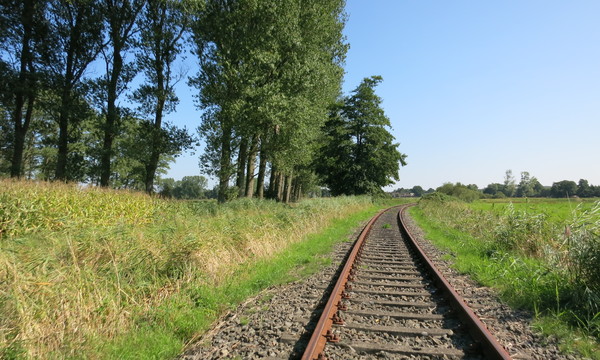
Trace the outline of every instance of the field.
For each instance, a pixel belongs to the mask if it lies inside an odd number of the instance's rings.
[[[468,204],[447,196],[437,194],[423,198],[411,212],[430,240],[449,251],[457,269],[470,275],[482,284],[495,288],[506,302],[517,308],[529,310],[535,317],[534,327],[546,336],[560,337],[563,351],[594,359],[600,359],[600,201],[533,199],[510,199],[478,201]]]
[[[162,200],[137,193],[44,183],[0,181],[0,358],[173,358],[190,339],[207,328],[220,314],[266,287],[304,276],[328,261],[324,256],[335,242],[344,240],[354,227],[388,204],[374,203],[369,197],[343,197],[332,199],[308,199],[291,206],[269,201],[239,200],[220,206],[214,202],[174,201]]]
[[[484,199],[471,203],[470,207],[476,210],[482,210],[491,211],[499,215],[505,213],[508,206],[513,206],[515,210],[525,212],[541,214],[545,214],[549,220],[556,223],[567,222],[572,218],[573,212],[591,209],[599,199],[587,198],[560,199],[550,198],[511,198],[509,199]]]

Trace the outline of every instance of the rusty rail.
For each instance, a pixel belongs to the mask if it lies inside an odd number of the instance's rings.
[[[414,239],[407,226],[405,220],[405,212],[407,208],[416,204],[411,204],[402,208],[398,215],[401,230],[406,236],[418,256],[423,262],[424,265],[432,276],[435,283],[448,295],[447,297],[458,316],[466,325],[470,334],[479,344],[483,352],[487,359],[497,359],[508,360],[512,358],[506,351],[497,341],[496,339],[489,331],[479,318],[470,308],[439,271]]]
[[[371,229],[373,224],[384,211],[381,211],[369,221],[359,236],[355,243],[343,269],[339,276],[335,286],[316,326],[312,336],[306,348],[302,360],[322,359],[324,346],[329,341],[340,341],[335,336],[331,329],[339,308],[343,297],[345,297],[345,288],[357,257],[362,248],[364,241]]]
[[[385,210],[371,219],[365,227],[356,241],[340,274],[333,290],[302,357],[303,360],[313,360],[326,359],[323,351],[327,342],[336,342],[340,339],[332,332],[332,325],[339,320],[339,310],[344,310],[341,300],[347,296],[345,291],[349,286],[349,282],[356,266],[355,261],[360,255],[365,241],[374,223]],[[496,359],[507,360],[511,359],[505,349],[500,345],[470,308],[466,304],[427,257],[422,249],[416,242],[407,228],[403,217],[406,209],[414,204],[402,206],[398,214],[398,223],[401,232],[405,234],[410,244],[418,255],[438,286],[448,294],[448,299],[462,321],[467,325],[470,335],[480,344],[481,348],[487,359]]]

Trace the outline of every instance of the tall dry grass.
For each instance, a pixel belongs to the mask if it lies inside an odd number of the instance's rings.
[[[211,202],[184,202],[161,200],[136,193],[76,187],[72,185],[6,181],[0,182],[0,357],[32,358],[98,356],[98,343],[129,331],[137,326],[137,322],[155,309],[193,286],[218,286],[243,265],[267,258],[325,226],[336,219],[371,206],[370,198],[309,199],[292,207],[268,201],[242,200],[219,206]]]

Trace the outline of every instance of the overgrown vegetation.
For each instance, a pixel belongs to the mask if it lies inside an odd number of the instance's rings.
[[[599,360],[600,311],[600,202],[579,206],[562,218],[552,217],[542,210],[533,211],[525,206],[519,209],[509,203],[500,211],[480,210],[481,204],[476,202],[471,205],[445,194],[433,193],[422,198],[418,207],[410,210],[419,224],[425,228],[429,238],[451,251],[455,256],[454,260],[459,270],[469,273],[482,283],[499,289],[503,298],[515,306],[533,311],[538,316],[537,326],[540,330],[562,335],[565,351],[575,351]]]
[[[176,201],[162,200],[135,193],[63,185],[6,181],[0,182],[0,358],[63,358],[67,357],[110,358],[172,358],[195,333],[207,327],[221,312],[264,287],[287,280],[313,268],[324,260],[314,255],[323,253],[359,222],[372,216],[376,209],[369,197],[348,197],[306,200],[292,206],[271,201],[239,200],[221,206],[212,201]],[[314,234],[324,228],[330,229],[317,238]]]

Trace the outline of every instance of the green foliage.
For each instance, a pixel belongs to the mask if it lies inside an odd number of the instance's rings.
[[[550,192],[552,197],[563,198],[569,197],[575,195],[577,192],[577,182],[566,180],[553,183],[552,188],[551,186]]]
[[[436,191],[447,195],[452,196],[464,201],[469,202],[475,201],[481,197],[481,193],[478,191],[476,186],[466,186],[460,183],[453,184],[449,183],[445,183],[440,187],[437,188]]]
[[[455,198],[442,192],[436,192],[438,191],[431,193],[430,193],[423,196],[420,200],[421,201],[426,201],[443,202],[454,201],[457,199]]]
[[[269,160],[271,167],[288,175],[310,163],[321,124],[326,118],[326,108],[338,94],[343,73],[341,66],[346,49],[342,36],[343,20],[343,1],[337,0],[299,2],[290,0],[270,2],[244,0],[227,5],[219,1],[207,1],[206,6],[197,12],[193,24],[194,42],[201,66],[199,73],[190,82],[199,89],[199,104],[205,111],[199,133],[206,141],[206,148],[201,160],[203,171],[219,176],[219,200],[224,201],[227,197],[230,177],[235,173],[234,154],[238,151],[238,173],[243,174],[247,164],[254,164],[256,153],[246,159],[250,138],[260,145],[262,159]],[[238,175],[237,187],[244,188],[242,176]],[[249,178],[255,174],[245,174]]]
[[[391,123],[381,108],[382,99],[375,94],[375,87],[383,80],[379,75],[364,79],[358,87],[353,91],[353,95],[346,98],[331,110],[330,118],[324,126],[325,139],[316,162],[316,169],[333,195],[377,194],[382,192],[381,188],[399,179],[398,172],[400,166],[406,165],[405,160],[406,156],[397,150],[398,144],[393,143],[395,137],[387,130]]]
[[[471,274],[482,283],[499,288],[505,298],[514,305],[535,311],[538,316],[548,316],[557,321],[571,333],[575,332],[594,337],[596,342],[572,341],[576,337],[581,339],[583,335],[570,335],[566,341],[573,344],[579,342],[578,349],[588,356],[598,348],[598,338],[600,334],[600,305],[598,281],[600,277],[598,260],[598,225],[600,221],[600,203],[585,207],[580,206],[572,211],[560,212],[560,217],[550,211],[554,206],[562,207],[565,202],[542,200],[535,202],[535,209],[529,201],[500,207],[498,201],[484,207],[478,202],[469,205],[456,201],[428,201],[425,196],[413,212],[417,217],[418,222],[427,229],[428,237],[439,242],[452,251],[458,268]]]
[[[178,199],[201,199],[206,197],[206,195],[208,180],[202,176],[185,176],[179,181],[169,178],[163,179],[159,181],[159,194],[162,196],[167,198],[174,197]]]
[[[414,196],[419,197],[425,194],[425,190],[420,186],[417,185],[412,188],[411,191],[414,195]]]

